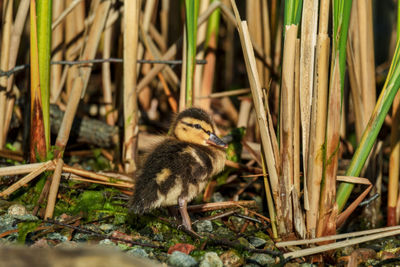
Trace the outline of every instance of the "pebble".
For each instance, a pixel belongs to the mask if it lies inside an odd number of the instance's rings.
[[[26,210],[25,206],[24,206],[20,204],[14,204],[9,207],[7,212],[9,216],[10,215],[13,216],[17,215],[22,216],[27,214],[27,210]]]
[[[135,256],[144,258],[148,258],[149,256],[147,252],[143,249],[139,247],[136,246],[126,252],[127,254]]]
[[[211,221],[207,220],[203,220],[195,223],[195,225],[197,232],[209,232],[209,233],[213,231],[213,226]]]
[[[249,240],[250,244],[257,248],[258,248],[266,244],[267,242],[267,241],[261,238],[257,237],[249,237],[248,242]]]
[[[254,253],[254,254],[247,260],[252,261],[262,266],[266,266],[270,265],[275,264],[275,259],[271,256],[267,254]]]
[[[196,260],[192,257],[191,256],[186,254],[179,251],[174,251],[169,257],[167,263],[172,266],[179,267],[187,267],[196,266],[197,264]]]
[[[213,252],[208,252],[204,254],[200,263],[199,267],[223,267],[223,265],[222,261],[219,257],[217,253]]]
[[[215,192],[212,196],[211,198],[211,202],[221,202],[225,201],[225,199],[220,192]]]
[[[64,242],[68,241],[68,238],[64,236],[59,233],[55,232],[51,233],[50,232],[47,236],[47,238],[51,240],[55,240],[59,241]]]
[[[229,250],[221,255],[220,258],[222,261],[224,266],[237,267],[241,266],[244,264],[244,260],[234,251],[233,250]]]

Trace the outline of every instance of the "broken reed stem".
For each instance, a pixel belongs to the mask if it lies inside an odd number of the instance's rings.
[[[0,193],[0,197],[4,197],[9,195],[24,185],[28,183],[42,173],[52,166],[54,164],[53,161],[48,161],[42,164],[27,175],[22,178],[12,185]]]
[[[280,149],[282,172],[282,177],[279,181],[279,183],[281,194],[283,219],[285,222],[285,227],[280,229],[280,234],[285,235],[291,233],[293,228],[293,221],[292,196],[291,192],[294,180],[293,164],[294,156],[293,146],[294,106],[294,94],[295,51],[298,25],[285,26],[285,37],[283,54],[282,71],[281,93],[280,132]]]
[[[61,174],[63,167],[64,162],[63,161],[60,157],[57,161],[51,182],[48,198],[45,211],[44,219],[48,219],[53,217],[54,209],[57,197],[57,195],[61,178]]]
[[[389,161],[389,170],[388,191],[387,214],[387,226],[397,225],[396,218],[396,208],[398,196],[398,192],[400,169],[400,164],[399,166],[400,158],[400,136],[399,132],[400,126],[400,92],[398,92],[395,97],[393,102],[391,134],[391,149]]]
[[[303,5],[301,31],[300,74],[301,77],[300,82],[300,101],[301,111],[302,131],[303,159],[304,181],[308,182],[308,176],[309,148],[310,139],[314,138],[310,134],[311,109],[312,105],[314,76],[314,62],[317,32],[318,18],[318,0],[305,0]]]

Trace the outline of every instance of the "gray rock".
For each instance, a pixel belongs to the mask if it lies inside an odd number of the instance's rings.
[[[213,252],[206,252],[208,253],[204,254],[200,263],[199,267],[223,267],[223,264],[217,253]]]
[[[112,247],[117,248],[117,245],[109,239],[105,239],[101,240],[98,244],[100,246],[108,247]]]
[[[212,232],[213,230],[213,226],[211,221],[207,220],[203,220],[195,223],[195,225],[197,232]]]
[[[249,237],[249,239],[248,239],[250,243],[251,244],[255,247],[257,248],[262,246],[266,244],[267,242],[267,241],[261,238],[252,236],[253,237]]]
[[[197,264],[196,260],[192,257],[186,254],[179,251],[174,251],[169,257],[167,263],[172,266],[179,267],[187,267],[196,266]]]
[[[275,259],[271,256],[266,254],[262,254],[256,253],[249,257],[249,261],[251,262],[252,261],[257,263],[262,266],[265,266],[270,265],[275,263]]]
[[[51,233],[50,232],[47,236],[47,238],[51,240],[55,240],[59,241],[64,242],[68,241],[68,238],[64,236],[59,233],[55,232]]]
[[[148,258],[149,256],[147,252],[143,249],[141,247],[135,246],[133,248],[127,251],[127,254],[135,256],[144,258]]]

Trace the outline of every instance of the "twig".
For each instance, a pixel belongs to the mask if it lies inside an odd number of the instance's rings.
[[[206,203],[208,204],[194,205],[188,206],[188,211],[195,212],[203,212],[217,210],[230,208],[240,206],[240,207],[245,206],[249,207],[256,206],[256,202],[254,201],[226,201],[227,202]]]

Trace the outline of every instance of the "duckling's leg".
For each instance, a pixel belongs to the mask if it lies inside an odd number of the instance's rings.
[[[179,197],[178,199],[179,209],[182,218],[182,222],[184,226],[187,230],[192,231],[191,222],[191,220],[188,213],[187,208],[187,199],[184,197]]]

